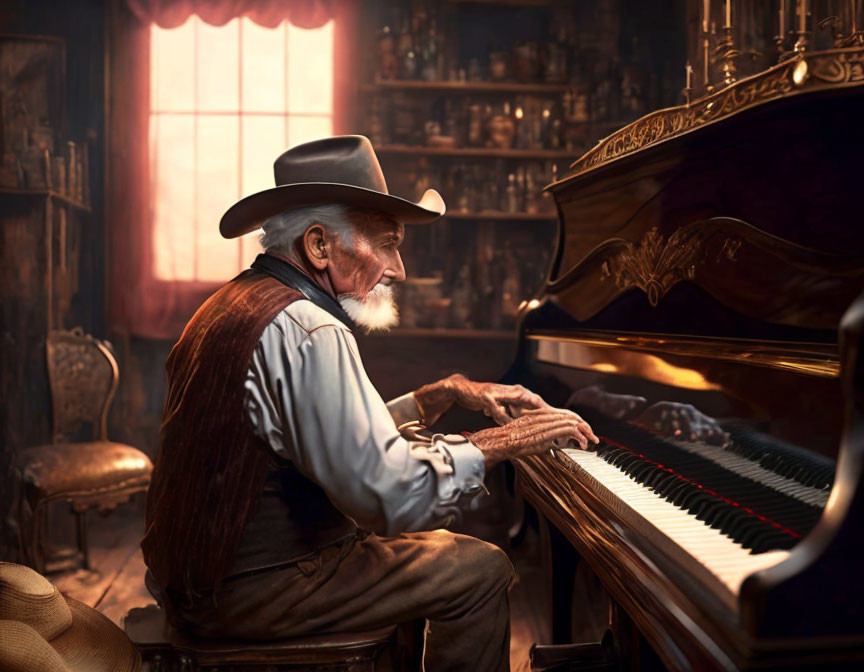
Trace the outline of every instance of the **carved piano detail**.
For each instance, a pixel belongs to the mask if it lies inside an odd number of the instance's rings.
[[[617,288],[626,290],[634,286],[645,292],[651,305],[655,307],[671,286],[682,280],[693,280],[695,275],[695,265],[698,249],[692,232],[681,229],[676,230],[667,242],[655,227],[650,229],[643,239],[637,244],[625,242],[623,247],[602,265],[604,277],[612,277]]]
[[[549,527],[555,644],[573,641],[573,612],[591,607],[573,598],[574,573],[595,575],[612,607],[608,623],[619,649],[615,664],[644,669],[861,669],[864,659],[864,407],[864,212],[860,193],[864,142],[864,47],[802,55],[687,106],[653,113],[612,135],[573,164],[570,175],[548,187],[559,208],[559,239],[544,291],[521,316],[519,355],[506,379],[530,386],[554,404],[565,405],[574,391],[600,386],[608,394],[640,395],[664,409],[692,405],[729,434],[723,446],[662,431],[637,417],[609,417],[593,406],[578,406],[603,440],[595,451],[566,450],[517,462],[519,488]]]

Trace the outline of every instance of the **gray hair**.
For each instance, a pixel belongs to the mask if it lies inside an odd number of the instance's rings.
[[[279,252],[297,260],[297,255],[295,243],[311,225],[318,224],[330,232],[338,234],[344,244],[350,244],[353,231],[352,214],[353,208],[340,204],[325,204],[287,211],[267,219],[262,225],[263,233],[260,237],[260,242],[265,251],[271,250]]]

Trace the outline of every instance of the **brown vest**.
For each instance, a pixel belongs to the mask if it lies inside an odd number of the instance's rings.
[[[231,571],[247,523],[257,515],[268,475],[279,469],[267,444],[255,436],[243,405],[244,384],[254,349],[265,327],[289,304],[304,297],[270,276],[249,270],[222,287],[198,309],[171,352],[166,365],[168,389],[163,415],[160,447],[147,497],[146,533],[142,543],[143,556],[158,585],[191,598],[196,594],[213,588]],[[286,548],[287,555],[305,550]]]

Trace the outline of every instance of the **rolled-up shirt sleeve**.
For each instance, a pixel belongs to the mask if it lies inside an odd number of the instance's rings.
[[[352,333],[340,325],[328,324],[309,330],[300,327],[284,312],[266,328],[254,352],[246,382],[246,410],[255,430],[279,456],[291,461],[301,473],[321,486],[336,507],[362,527],[386,535],[441,527],[457,516],[460,508],[483,488],[484,464],[482,453],[462,436],[434,435],[430,441],[408,440],[401,435],[388,408],[366,375]]]

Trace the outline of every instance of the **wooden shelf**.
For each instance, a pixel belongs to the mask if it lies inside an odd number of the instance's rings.
[[[479,93],[524,94],[561,94],[572,88],[572,84],[554,84],[539,82],[501,82],[479,81],[457,81],[393,80],[377,80],[373,83],[361,86],[361,91],[368,93],[383,90],[430,91],[457,92],[465,94]]]
[[[447,211],[443,217],[458,220],[491,220],[514,221],[544,221],[553,222],[557,220],[557,215],[554,213],[535,213],[531,214],[523,212],[483,211],[476,212],[456,211]]]
[[[577,152],[566,150],[549,150],[499,149],[480,147],[471,147],[451,148],[403,145],[379,145],[375,150],[378,155],[448,156],[455,157],[532,159],[559,160],[572,159]]]
[[[414,338],[452,338],[498,340],[515,340],[517,330],[495,330],[473,329],[439,328],[401,328],[397,327],[387,332],[377,332],[363,336],[369,338],[403,337]]]
[[[77,201],[65,195],[55,191],[46,189],[24,189],[8,187],[0,187],[0,197],[6,196],[40,198],[49,198],[53,200],[85,212],[90,212],[90,206]]]

